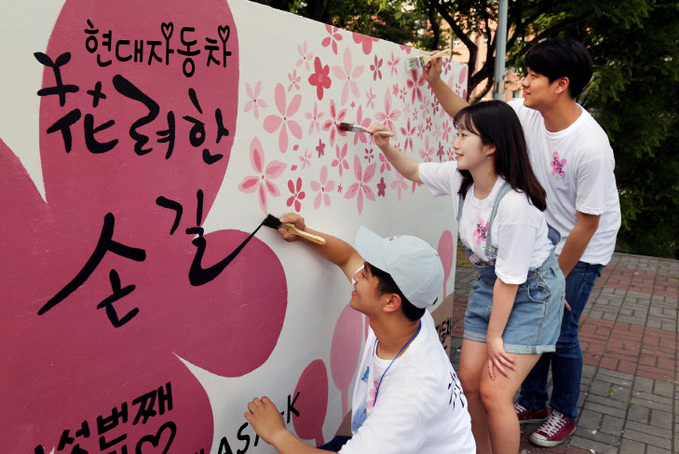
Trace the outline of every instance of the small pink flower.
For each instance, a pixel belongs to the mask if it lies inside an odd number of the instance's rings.
[[[339,29],[336,27],[331,26],[326,24],[325,27],[330,36],[323,39],[321,43],[323,47],[331,46],[333,52],[336,56],[338,53],[338,47],[337,43],[343,39],[342,34],[338,33]]]
[[[309,76],[308,81],[311,85],[317,87],[317,95],[319,100],[323,100],[324,89],[330,88],[331,84],[331,80],[329,76],[330,69],[329,65],[323,66],[319,58],[317,56],[314,61],[314,67],[315,73]]]
[[[473,233],[473,235],[476,239],[477,245],[481,245],[487,238],[488,231],[489,227],[489,223],[484,224],[484,222],[480,217],[477,222],[476,230]]]
[[[288,165],[278,161],[273,161],[266,165],[265,158],[262,146],[258,139],[254,138],[250,147],[250,160],[253,168],[257,174],[245,177],[239,185],[239,190],[245,193],[250,193],[257,192],[260,207],[264,213],[267,213],[267,194],[277,198],[280,194],[276,185],[271,181],[281,175]]]
[[[393,181],[390,186],[391,188],[396,190],[397,192],[398,199],[400,202],[402,191],[403,191],[407,190],[408,186],[404,178],[401,174],[397,172],[396,175],[396,180]]]
[[[443,159],[445,155],[443,144],[439,142],[439,146],[436,154],[439,159],[440,162],[443,162]]]
[[[261,81],[258,81],[255,87],[254,92],[249,83],[246,83],[246,92],[250,100],[245,104],[244,113],[253,110],[253,112],[256,120],[259,118],[259,106],[264,108],[268,107],[267,103],[263,100],[259,99],[261,88]]]
[[[323,123],[322,128],[325,131],[330,131],[330,147],[334,146],[336,137],[339,133],[340,136],[346,136],[346,132],[338,129],[339,123],[343,122],[346,116],[346,108],[339,110],[337,108],[334,99],[330,99],[330,109],[329,114],[330,118]]]
[[[324,144],[320,138],[319,140],[319,144],[314,148],[317,150],[319,158],[323,156],[324,156],[325,144],[325,142]]]
[[[396,57],[392,51],[391,55],[391,59],[387,62],[390,68],[390,73],[392,77],[397,76],[398,74],[398,66],[400,62],[400,58]]]
[[[312,112],[306,112],[304,115],[307,120],[309,120],[309,135],[313,134],[314,130],[319,134],[321,130],[321,125],[320,121],[325,114],[324,112],[319,112],[317,103],[318,102],[314,101],[314,106]]]
[[[559,177],[565,178],[566,174],[565,175],[564,169],[567,163],[567,161],[565,158],[561,160],[558,152],[553,152],[553,159],[551,165],[553,169],[551,174],[561,176]]]
[[[384,111],[376,113],[376,119],[381,122],[386,124],[386,126],[392,131],[396,130],[393,122],[399,119],[401,113],[399,110],[393,109],[391,95],[389,91],[385,94],[384,103]]]
[[[360,66],[353,67],[351,52],[349,48],[346,48],[343,57],[343,68],[339,66],[335,66],[332,68],[334,74],[337,79],[345,81],[342,91],[341,100],[341,104],[343,105],[348,101],[350,91],[356,97],[360,96],[357,80],[363,73],[366,67]]]
[[[420,151],[420,155],[423,161],[426,162],[432,162],[435,151],[433,147],[431,146],[430,145],[429,140],[429,136],[428,136],[426,137],[425,138],[425,147],[424,149]]]
[[[378,190],[378,197],[385,197],[386,189],[386,184],[384,180],[384,177],[381,177],[380,181],[377,186]]]
[[[368,99],[366,106],[367,107],[374,109],[374,100],[376,99],[376,95],[373,92],[372,88],[371,86],[368,92],[366,92],[366,96]]]
[[[311,53],[307,51],[307,45],[306,40],[302,45],[298,45],[297,48],[301,58],[297,60],[296,65],[298,68],[304,65],[307,72],[310,68],[311,61],[313,57]]]
[[[327,181],[328,173],[327,166],[323,166],[320,173],[320,181],[311,180],[311,190],[318,193],[314,202],[314,209],[319,209],[323,203],[328,207],[331,205],[331,199],[329,193],[335,190],[335,181],[333,180]]]
[[[403,148],[403,152],[406,153],[409,147],[414,153],[413,144],[413,136],[415,135],[416,127],[411,125],[410,117],[407,120],[406,128],[402,127],[400,129],[401,133],[405,136],[405,140]]]
[[[305,192],[301,190],[302,188],[302,181],[300,177],[298,177],[295,185],[292,180],[288,180],[288,188],[292,194],[287,201],[287,206],[290,207],[294,206],[295,211],[300,212],[301,208],[301,202],[299,202],[305,198]]]
[[[369,394],[370,398],[369,398],[367,403],[366,404],[366,408],[369,410],[373,408],[374,406],[377,394],[377,389],[379,385],[377,381],[375,381],[372,389],[370,390]]]
[[[380,173],[382,174],[386,170],[391,171],[391,165],[390,163],[384,155],[385,154],[381,153],[379,154],[380,166]]]
[[[332,161],[332,167],[338,167],[340,178],[345,170],[349,169],[349,165],[346,159],[348,145],[345,143],[342,149],[338,146],[336,146],[336,156],[337,158]]]
[[[303,134],[302,130],[298,123],[290,118],[297,113],[301,103],[301,95],[295,95],[288,106],[287,102],[285,89],[281,83],[276,85],[275,94],[275,100],[280,116],[274,115],[267,116],[264,122],[264,129],[271,134],[280,128],[279,137],[279,148],[282,153],[287,152],[288,142],[288,128],[294,137],[301,139]]]
[[[374,58],[374,63],[370,65],[370,69],[373,73],[373,78],[375,82],[379,77],[380,81],[382,78],[382,74],[380,70],[381,67],[383,63],[383,59],[378,59],[377,55],[375,55]]]
[[[365,151],[366,154],[364,158],[368,161],[368,163],[369,165],[374,157],[373,152],[373,151],[371,148],[366,148]]]
[[[307,149],[303,154],[299,156],[299,159],[301,163],[301,170],[303,170],[308,167],[310,166],[310,162],[312,155]]]
[[[292,70],[294,71],[288,75],[288,76],[290,83],[289,88],[288,86],[288,91],[291,91],[294,87],[296,90],[300,90],[299,82],[301,81],[301,77],[297,75],[296,70]]]
[[[364,174],[361,161],[356,154],[354,157],[354,172],[357,182],[352,184],[346,192],[345,197],[347,199],[357,198],[357,206],[359,214],[361,214],[363,207],[363,199],[364,197],[375,202],[375,196],[369,184],[375,174],[376,164],[374,163],[367,166]]]
[[[357,111],[356,120],[355,124],[369,128],[371,125],[371,120],[368,118],[363,118],[363,113],[362,106],[359,107]],[[359,140],[362,143],[367,143],[373,137],[367,134],[361,133],[359,134],[354,134],[354,145],[358,144]]]
[[[378,41],[378,39],[369,36],[353,32],[353,39],[356,44],[360,44],[365,55],[369,55],[372,50],[373,43]]]
[[[414,104],[416,99],[422,102],[423,94],[421,89],[426,83],[423,73],[418,77],[418,71],[412,71],[410,79],[406,81],[408,89],[412,92],[412,103]]]

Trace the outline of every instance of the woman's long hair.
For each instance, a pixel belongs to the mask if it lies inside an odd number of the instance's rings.
[[[480,137],[484,145],[495,145],[495,172],[509,182],[513,190],[525,193],[535,207],[542,211],[546,210],[546,193],[534,173],[528,156],[526,143],[521,124],[514,110],[506,102],[492,100],[481,102],[463,108],[455,115],[454,120],[456,128],[460,126]],[[459,170],[463,176],[462,184],[458,193],[464,198],[473,181],[471,174],[468,170]]]

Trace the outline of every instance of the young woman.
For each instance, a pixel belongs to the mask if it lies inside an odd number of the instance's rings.
[[[513,396],[542,353],[554,351],[564,308],[564,278],[553,252],[560,235],[545,222],[546,195],[532,171],[521,126],[513,109],[503,102],[489,101],[465,107],[454,117],[458,133],[453,146],[456,160],[442,163],[419,163],[395,148],[385,136],[374,135],[375,141],[388,159],[404,177],[427,186],[435,196],[451,195],[461,240],[479,274],[468,300],[459,375],[469,406],[478,453],[518,453],[520,437],[519,423],[512,402]],[[372,131],[384,129],[383,125],[374,125]]]

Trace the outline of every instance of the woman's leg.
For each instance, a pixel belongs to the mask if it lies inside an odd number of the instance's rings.
[[[477,454],[492,454],[490,435],[489,437],[487,414],[481,399],[480,386],[481,377],[483,373],[487,374],[486,363],[487,365],[487,349],[485,343],[463,339],[459,367],[459,378],[464,392],[468,402],[472,425],[472,431],[476,442]]]
[[[516,361],[516,371],[510,372],[510,378],[496,372],[495,380],[490,379],[486,364],[480,377],[480,396],[487,415],[487,428],[491,442],[493,454],[515,454],[519,451],[520,437],[519,421],[513,406],[513,398],[525,378],[540,358],[540,354],[510,354]]]

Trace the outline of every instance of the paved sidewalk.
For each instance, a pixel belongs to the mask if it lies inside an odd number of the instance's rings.
[[[553,448],[541,448],[530,443],[528,437],[539,425],[524,425],[520,450],[522,454],[548,453],[581,454],[593,453],[666,454],[679,453],[679,343],[678,326],[679,304],[679,261],[616,253],[597,282],[581,319],[580,339],[585,361],[581,386],[579,421],[575,433],[562,444]],[[477,275],[463,251],[458,250],[456,274],[451,351],[454,364],[457,369],[463,329],[463,317],[472,283]]]

